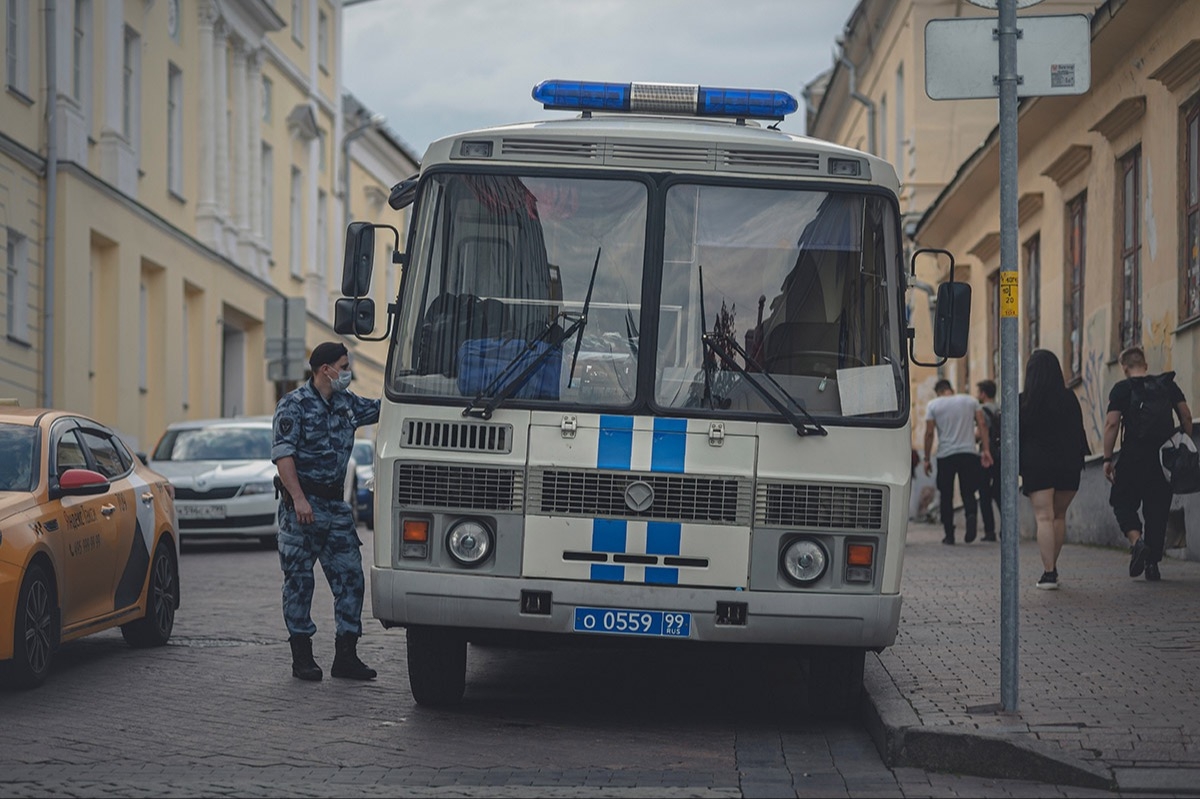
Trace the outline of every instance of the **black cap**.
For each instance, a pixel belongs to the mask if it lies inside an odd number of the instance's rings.
[[[336,363],[344,356],[348,354],[346,346],[340,342],[328,341],[317,345],[313,350],[309,359],[310,368],[314,373],[323,365]]]

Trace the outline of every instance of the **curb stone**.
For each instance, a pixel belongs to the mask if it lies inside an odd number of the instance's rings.
[[[1017,779],[1105,790],[1114,790],[1118,784],[1109,772],[1068,756],[1039,742],[951,728],[923,728],[919,717],[901,693],[876,655],[868,652],[864,670],[863,720],[883,760],[890,768],[909,767],[988,778]]]

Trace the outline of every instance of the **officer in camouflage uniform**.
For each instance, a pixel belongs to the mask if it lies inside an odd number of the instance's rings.
[[[378,421],[380,401],[365,399],[347,391],[352,374],[345,344],[327,341],[314,348],[310,357],[311,380],[281,398],[274,413],[272,459],[277,467],[276,488],[282,493],[278,513],[278,548],[283,574],[283,612],[292,652],[294,677],[315,682],[322,679],[322,671],[313,658],[311,637],[317,629],[311,617],[315,562],[319,561],[335,598],[335,657],[331,670],[332,676],[366,680],[377,675],[357,657],[356,644],[360,634],[365,585],[360,548],[353,511],[344,496],[344,484],[356,428]]]

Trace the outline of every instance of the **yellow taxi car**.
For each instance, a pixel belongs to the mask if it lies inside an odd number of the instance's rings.
[[[161,646],[170,639],[180,598],[178,570],[179,544],[171,483],[144,465],[112,429],[79,414],[0,404],[0,683],[32,688],[45,681],[54,653],[62,643],[119,625],[126,642],[135,647]]]

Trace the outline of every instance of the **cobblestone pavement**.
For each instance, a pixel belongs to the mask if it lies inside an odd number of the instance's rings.
[[[787,665],[768,660],[749,662],[735,650],[668,649],[654,654],[620,649],[521,652],[472,646],[467,702],[450,712],[416,708],[408,689],[403,630],[383,630],[366,611],[360,653],[381,675],[369,683],[329,679],[313,684],[293,680],[280,616],[278,559],[272,552],[231,546],[186,548],[181,565],[184,602],[170,646],[154,650],[131,650],[113,630],[65,646],[46,686],[31,692],[0,692],[0,796],[173,797],[200,796],[622,797],[1113,796],[1108,790],[1040,780],[945,773],[956,769],[903,764],[888,768],[863,724],[811,721],[787,697]],[[997,733],[995,717],[967,712],[961,707],[991,700],[988,669],[973,664],[969,686],[959,686],[945,674],[968,676],[957,649],[933,650],[938,624],[962,633],[970,646],[990,647],[985,622],[965,606],[944,619],[924,589],[913,592],[901,642],[873,662],[876,676],[897,675],[894,685],[870,706],[915,753],[921,722],[975,720],[973,736]],[[977,559],[980,572],[997,562],[996,547],[947,552],[926,545],[919,529],[909,549],[906,582],[913,590],[946,569],[950,558]],[[327,668],[332,656],[332,602],[320,579],[314,607],[316,657]],[[944,584],[969,597],[977,591],[965,575]],[[1069,549],[1062,568],[1065,581],[1080,562]],[[886,707],[887,698],[910,707],[908,717]],[[1039,720],[1028,725],[1044,736],[1055,723]],[[1099,552],[1098,557],[1119,564],[1119,553]],[[1072,589],[1069,584],[1054,598],[1065,601]]]
[[[1043,570],[1034,540],[1019,543],[1018,703],[1016,713],[1000,711],[1000,543],[942,544],[941,526],[915,524],[910,530],[904,569],[905,602],[897,644],[875,657],[868,656],[868,690],[883,723],[877,733],[892,750],[892,762],[952,769],[961,773],[994,774],[1112,786],[1123,792],[1155,791],[1200,796],[1200,563],[1167,557],[1161,565],[1163,578],[1158,584],[1128,577],[1128,553],[1123,549],[1067,544],[1059,559],[1060,590],[1040,591],[1033,585]]]

